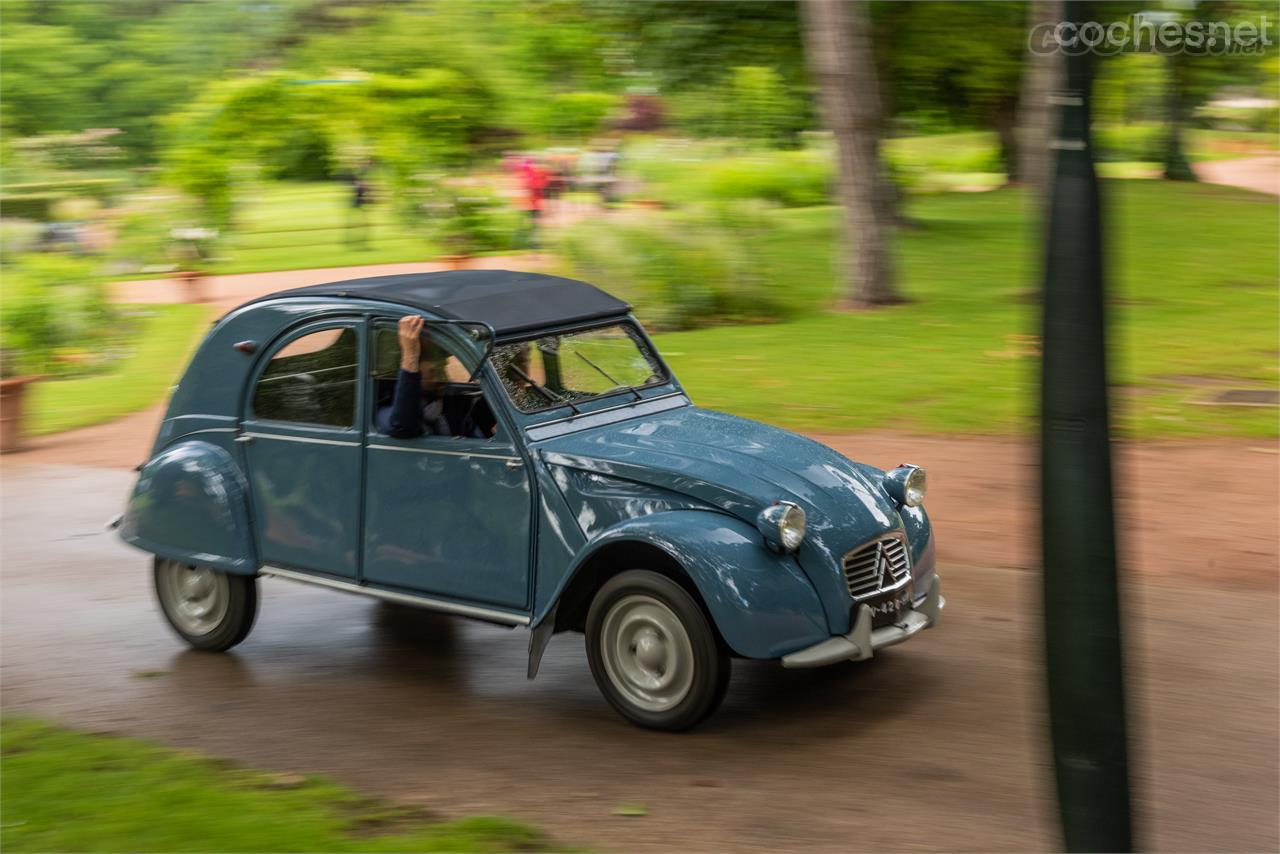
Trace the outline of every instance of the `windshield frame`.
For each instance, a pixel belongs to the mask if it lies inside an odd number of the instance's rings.
[[[533,416],[566,409],[571,410],[568,419],[592,414],[595,409],[579,410],[581,404],[590,404],[621,394],[637,394],[633,403],[641,403],[649,398],[640,395],[641,391],[671,385],[674,381],[673,375],[659,352],[638,322],[628,315],[566,326],[546,328],[493,341],[487,355],[486,362],[507,401],[514,411],[523,416]],[[646,348],[658,370],[654,374],[659,378],[637,386],[619,386],[592,396],[552,403],[532,409],[524,409],[515,400],[492,359],[495,352],[506,345],[535,342],[542,338],[571,335],[611,327],[621,327],[628,331],[638,349]]]

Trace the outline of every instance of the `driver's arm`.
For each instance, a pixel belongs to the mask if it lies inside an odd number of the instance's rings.
[[[413,438],[423,434],[421,376],[419,372],[419,364],[421,352],[421,334],[424,324],[424,318],[416,315],[408,315],[400,319],[397,330],[401,357],[393,399],[390,406],[382,407],[377,414],[376,420],[379,431],[396,438]]]

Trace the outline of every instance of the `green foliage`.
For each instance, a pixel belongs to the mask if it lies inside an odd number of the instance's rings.
[[[54,220],[54,207],[67,196],[61,193],[44,192],[40,193],[4,194],[0,196],[0,213],[4,217],[31,220],[39,222],[50,222]]]
[[[167,153],[169,178],[176,186],[200,202],[203,222],[225,230],[234,214],[234,178],[239,166],[256,166],[268,177],[310,180],[331,176],[339,149],[374,156],[406,216],[414,216],[414,193],[424,171],[467,166],[476,155],[476,144],[488,127],[492,96],[479,84],[452,70],[425,68],[408,75],[358,75],[342,83],[303,85],[279,72],[213,84],[195,104],[169,119],[175,141]],[[358,167],[358,162],[347,162],[345,168]]]
[[[753,206],[733,206],[727,209],[654,216],[616,224],[588,221],[577,224],[560,237],[559,250],[574,276],[600,283],[632,302],[643,319],[658,329],[687,329],[726,323],[772,320],[787,316],[791,305],[784,292],[770,286],[774,259],[761,248],[760,240],[769,223]]]
[[[830,198],[834,169],[829,153],[822,149],[787,151],[758,151],[747,154],[723,156],[717,147],[679,147],[675,144],[631,147],[623,161],[625,170],[644,178],[648,185],[641,191],[676,205],[752,199],[774,203],[786,207],[800,207],[825,203]]]
[[[434,218],[432,231],[440,245],[453,254],[473,254],[509,250],[515,247],[520,224],[519,214],[493,195],[472,191],[452,193],[442,212]]]
[[[731,137],[771,146],[785,146],[793,144],[799,132],[805,128],[810,118],[808,110],[809,96],[806,90],[791,88],[775,69],[755,65],[735,67],[717,83],[688,88],[672,96],[676,124],[690,133],[702,137]]]
[[[6,761],[2,785],[6,816],[0,835],[6,852],[76,851],[209,851],[238,852],[347,851],[487,852],[548,850],[550,844],[541,833],[527,826],[496,817],[477,817],[442,823],[425,812],[367,798],[320,777],[275,774],[237,767],[216,759],[166,748],[137,740],[78,733],[28,719],[6,718],[0,736]]]
[[[799,207],[823,204],[830,198],[834,171],[830,162],[819,153],[811,151],[787,151],[730,158],[716,163],[703,171],[701,185],[706,198],[716,201],[740,199],[754,199],[773,202],[786,207]]]
[[[539,129],[551,138],[583,142],[603,128],[607,119],[617,110],[620,99],[613,94],[597,92],[556,93],[547,99]]]
[[[28,391],[26,432],[30,435],[43,435],[109,421],[161,402],[178,377],[177,373],[209,326],[210,310],[204,305],[173,304],[117,307],[115,313],[118,318],[105,341],[112,359],[96,365],[77,364],[71,376],[37,384]]]
[[[79,38],[72,28],[12,21],[7,17],[0,35],[0,50],[4,57],[4,123],[9,133],[26,136],[55,131],[73,131],[85,128],[83,110],[92,106],[95,84],[92,71],[104,60],[102,48]]]
[[[78,353],[98,349],[109,334],[115,311],[107,304],[103,282],[94,275],[92,264],[62,255],[30,254],[7,266],[3,292],[0,296],[0,350],[4,351],[6,371],[10,373],[43,374],[66,372],[75,368],[54,361],[61,349]]]
[[[1163,157],[1167,131],[1162,124],[1134,124],[1128,125],[1097,126],[1093,129],[1097,160],[1102,161],[1130,161],[1159,162]]]

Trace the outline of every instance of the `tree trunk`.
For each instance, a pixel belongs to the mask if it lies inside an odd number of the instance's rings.
[[[1049,102],[1051,95],[1063,86],[1063,62],[1061,53],[1036,53],[1028,51],[1023,71],[1018,114],[1019,123],[1016,179],[1012,174],[1009,179],[1024,184],[1041,199],[1047,198],[1051,159],[1052,110]],[[1028,6],[1028,30],[1041,23],[1062,21],[1063,17],[1063,0],[1034,0]]]
[[[894,202],[892,189],[880,159],[879,147],[882,116],[868,12],[864,3],[841,0],[801,0],[806,52],[818,90],[825,121],[834,136],[837,154],[839,195],[844,211],[844,254],[842,275],[845,285],[839,304],[843,308],[866,307],[902,302],[894,283],[891,254]]]
[[[1166,90],[1166,134],[1163,159],[1163,178],[1170,180],[1195,181],[1196,177],[1184,150],[1183,131],[1185,116],[1185,57],[1178,55],[1170,55],[1166,60],[1169,72]]]

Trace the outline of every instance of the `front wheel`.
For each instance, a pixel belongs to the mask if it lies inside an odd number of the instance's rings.
[[[587,655],[594,679],[607,700],[625,717],[639,726],[670,731],[688,730],[713,712],[725,695],[731,665],[701,607],[685,589],[667,577],[651,571],[633,570],[614,576],[598,591],[590,606],[586,628]]]
[[[250,576],[234,575],[203,567],[199,567],[157,557],[154,566],[154,583],[161,610],[174,631],[195,649],[219,652],[227,650],[242,641],[252,628],[257,612],[257,592],[256,579]]]

